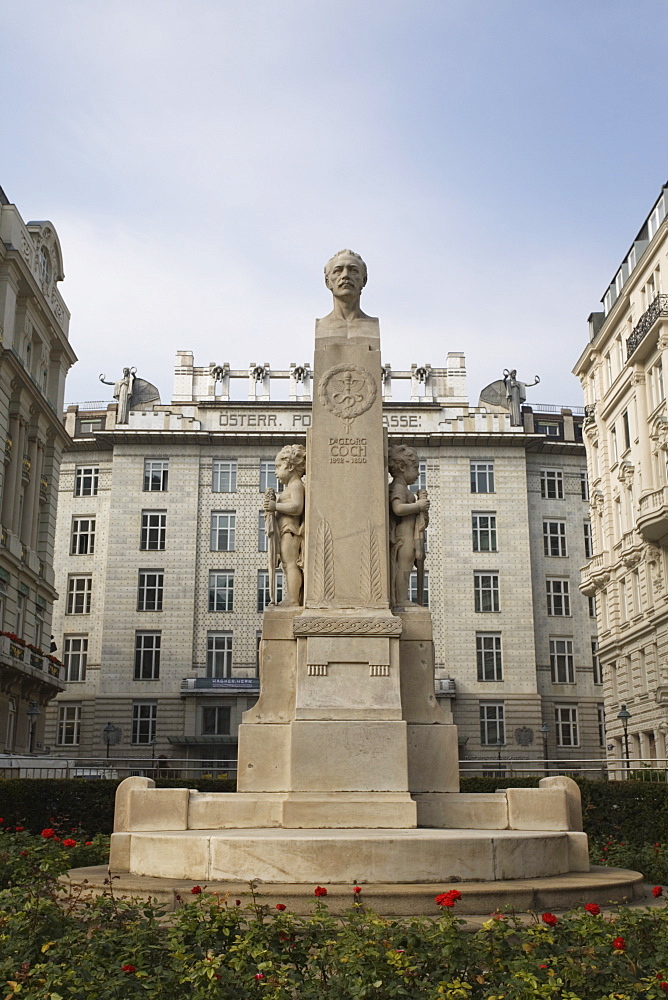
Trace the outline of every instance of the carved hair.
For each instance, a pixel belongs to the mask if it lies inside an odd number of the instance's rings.
[[[275,459],[276,463],[283,458],[287,461],[290,470],[298,472],[300,477],[304,475],[306,470],[306,450],[304,446],[299,444],[295,444],[286,446],[280,450]]]
[[[388,466],[390,474],[394,476],[404,472],[408,464],[412,462],[417,463],[418,459],[416,451],[403,444],[391,445],[388,451]]]
[[[352,257],[359,262],[362,271],[364,287],[367,282],[367,268],[366,264],[361,256],[355,252],[349,249],[343,249],[334,254],[327,262],[324,268],[325,280],[326,285],[329,289],[329,272],[338,258],[344,255]]]

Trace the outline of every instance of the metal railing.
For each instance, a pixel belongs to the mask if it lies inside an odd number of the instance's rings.
[[[229,755],[229,748],[221,747],[219,753],[213,747],[205,759],[192,759],[150,755],[121,757],[116,755],[79,758],[60,756],[0,755],[0,778],[77,778],[85,780],[121,780],[130,776],[142,776],[169,781],[186,781],[200,778],[237,779],[237,760]],[[489,756],[460,759],[459,770],[461,777],[478,776],[509,779],[563,775],[601,780],[634,780],[663,783],[668,780],[668,757],[649,760],[634,757],[580,758],[567,759],[551,755],[535,757],[507,757],[493,753]]]
[[[649,332],[651,328],[659,317],[668,315],[668,294],[658,294],[652,302],[635,327],[626,342],[627,350],[627,361],[641,342]]]

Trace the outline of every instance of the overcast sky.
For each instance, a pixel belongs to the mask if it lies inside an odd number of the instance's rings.
[[[362,308],[380,317],[383,358],[396,369],[415,363],[440,366],[450,350],[466,352],[470,401],[506,367],[517,367],[523,380],[543,379],[527,401],[581,405],[580,385],[569,372],[586,344],[586,324],[668,176],[668,130],[666,126],[667,0],[356,0],[327,4],[312,0],[58,0],[23,0],[3,5],[0,51],[3,95],[0,183],[25,219],[51,219],[62,241],[66,277],[60,288],[72,314],[71,340],[79,358],[68,379],[67,401],[112,398],[96,377],[119,378],[123,365],[133,365],[170,400],[175,350],[192,349],[197,364],[267,362],[278,369],[312,359],[314,319],[332,308],[321,278],[325,259],[348,246],[364,255],[370,271]]]

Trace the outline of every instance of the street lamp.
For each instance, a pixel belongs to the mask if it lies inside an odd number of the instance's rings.
[[[617,714],[617,718],[622,722],[624,734],[624,743],[626,767],[627,772],[629,771],[630,765],[629,745],[628,734],[628,722],[631,717],[631,713],[627,709],[626,704],[622,704],[620,712]]]
[[[29,721],[29,753],[33,754],[34,750],[35,732],[37,719],[41,714],[35,701],[31,701],[27,710],[27,714]]]
[[[548,740],[549,728],[547,723],[543,723],[540,729],[543,745],[544,767],[545,775],[549,777],[548,752]]]

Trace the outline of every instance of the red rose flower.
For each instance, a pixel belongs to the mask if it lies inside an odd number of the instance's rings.
[[[24,831],[24,827],[22,826],[16,826],[15,829],[16,832],[20,832]]]
[[[41,831],[41,836],[46,839],[54,838],[56,832],[51,828],[46,828]]]
[[[547,912],[542,915],[542,921],[548,926],[552,927],[556,926],[558,922],[558,918],[554,914]]]
[[[438,895],[435,899],[436,904],[442,907],[452,908],[457,900],[461,899],[463,894],[458,890],[454,889]]]
[[[668,982],[664,981],[663,981],[658,984],[664,993],[668,994]]]
[[[20,856],[28,856],[28,851],[21,851],[20,854]]]
[[[67,838],[62,841],[63,846],[69,848],[75,847],[77,846],[77,842],[71,838]]]
[[[127,963],[122,966],[121,971],[128,974],[136,973],[136,968],[131,964]]]
[[[241,901],[240,899],[236,899],[235,902],[235,906],[241,906]]]
[[[594,903],[589,903],[584,905],[585,911],[593,915],[598,915],[601,911],[599,905]]]
[[[663,888],[660,886],[655,886],[651,889],[653,897],[657,898],[663,895]]]
[[[353,887],[353,891],[355,894],[359,894],[362,892],[362,888],[361,887],[356,885],[356,886]]]
[[[313,892],[316,897],[323,897],[327,895],[327,889],[324,887],[318,885]]]
[[[286,904],[281,903],[277,903],[275,907],[278,911],[284,911],[286,908]]]
[[[1,816],[0,819],[0,824],[4,823],[4,820]]]
[[[616,937],[612,943],[615,950],[623,951],[626,947],[626,943],[624,937]]]
[[[254,977],[256,980],[260,980],[265,978],[264,974],[260,972],[258,973],[256,973]]]
[[[85,846],[92,846],[92,841],[87,841],[86,843],[85,841]]]
[[[191,894],[195,894],[196,895],[201,894],[202,890],[202,888],[198,885],[196,885],[191,888]]]

